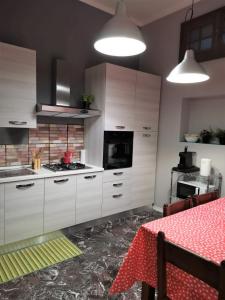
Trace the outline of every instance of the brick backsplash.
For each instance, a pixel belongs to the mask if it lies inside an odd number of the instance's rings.
[[[0,145],[0,167],[5,166],[6,164],[6,149],[5,145]]]
[[[55,124],[50,124],[50,144],[63,144],[67,143],[68,139],[67,130],[68,132],[68,127],[67,125]]]
[[[49,124],[38,124],[38,125],[37,129],[30,129],[29,132],[29,144],[49,144],[50,140]]]
[[[6,145],[6,164],[7,166],[24,165],[28,164],[28,145]]]
[[[29,139],[28,144],[20,145],[0,145],[0,167],[6,166],[23,165],[32,163],[32,153],[43,147],[43,151],[41,157],[42,163],[58,163],[63,156],[65,151],[69,150],[73,152],[73,156],[74,160],[80,160],[80,150],[84,148],[84,125],[73,125],[51,124],[38,124],[37,129],[29,129]]]

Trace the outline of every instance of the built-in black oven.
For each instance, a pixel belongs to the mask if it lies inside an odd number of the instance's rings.
[[[133,132],[123,131],[124,132],[116,131],[105,131],[104,134],[104,141],[103,162],[103,166],[105,170],[114,169],[125,168],[132,167],[133,143]]]

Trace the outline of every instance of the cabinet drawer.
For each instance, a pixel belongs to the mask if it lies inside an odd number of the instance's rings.
[[[113,183],[115,184],[123,183],[123,185],[117,187],[112,185],[114,184],[112,183],[104,183],[103,188],[103,196],[102,211],[102,215],[105,216],[110,215],[128,210],[130,209],[131,198],[130,187],[131,189],[130,181],[118,182],[120,181]]]
[[[91,173],[83,175],[77,175],[77,190],[76,211],[76,224],[99,218],[101,217],[102,194],[102,172],[96,173]]]
[[[131,172],[132,168],[127,168],[123,169],[119,169],[109,170],[104,171],[104,175],[103,180],[104,182],[108,182],[112,181],[121,180],[129,179],[131,175]]]
[[[35,236],[39,235],[43,233],[43,212],[44,190],[44,180],[40,179],[41,180],[28,181],[24,181],[9,183],[5,184],[5,242],[8,243],[29,238]]]
[[[62,177],[58,177],[50,178],[45,180],[45,197],[44,220],[44,232],[48,232],[56,230],[75,225],[75,212],[76,190],[76,176],[64,176]]]
[[[122,181],[118,181],[108,182],[103,184],[103,196],[113,195],[114,194],[123,193],[129,191],[130,186],[130,182],[129,180],[126,180]]]

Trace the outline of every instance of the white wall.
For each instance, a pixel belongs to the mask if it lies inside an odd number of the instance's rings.
[[[184,20],[185,10],[176,13],[148,25],[142,29],[148,44],[148,49],[145,54],[140,57],[140,69],[144,71],[161,75],[163,78],[160,115],[157,168],[155,203],[157,206],[161,206],[168,201],[170,182],[170,171],[172,167],[177,165],[179,160],[178,153],[183,150],[185,144],[179,142],[182,101],[183,98],[190,97],[212,97],[225,95],[225,58],[204,63],[204,65],[211,77],[210,81],[204,83],[187,86],[183,86],[167,83],[165,79],[169,72],[178,63],[180,25]],[[220,171],[225,179],[225,147],[216,145],[190,144],[189,150],[197,152],[197,166],[202,157],[208,157],[212,159],[213,166]],[[195,5],[195,16],[203,14],[225,5],[225,0],[204,0]],[[205,118],[202,114],[199,118]],[[223,186],[223,195],[225,191]]]

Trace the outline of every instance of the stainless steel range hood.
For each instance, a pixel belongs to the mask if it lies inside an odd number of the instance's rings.
[[[89,110],[84,109],[76,108],[61,106],[53,106],[41,104],[37,104],[36,110],[38,116],[49,116],[53,117],[72,118],[83,118],[96,117],[101,115],[101,112],[98,110],[89,109]]]
[[[99,116],[102,114],[99,110],[75,108],[70,106],[70,73],[69,66],[65,60],[57,59],[55,64],[54,71],[53,99],[53,105],[37,104],[36,108],[36,112],[38,116],[46,116],[66,118],[86,118]]]

